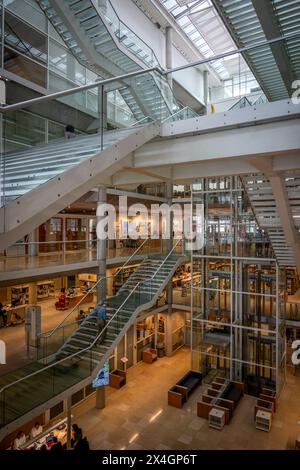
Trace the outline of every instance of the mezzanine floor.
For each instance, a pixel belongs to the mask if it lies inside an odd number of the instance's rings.
[[[191,397],[181,410],[167,405],[167,391],[189,368],[189,349],[183,348],[172,357],[160,359],[151,365],[140,363],[128,370],[127,384],[118,391],[107,386],[106,395],[106,407],[102,411],[94,408],[95,399],[93,395],[73,409],[74,421],[80,425],[89,440],[91,449],[115,450],[120,449],[159,449],[163,450],[214,449],[218,450],[237,449],[293,449],[298,428],[297,421],[300,417],[300,377],[288,373],[286,385],[282,393],[270,433],[256,430],[254,422],[254,408],[255,398],[246,395],[241,401],[230,424],[221,431],[211,429],[205,419],[196,416],[196,404],[206,387],[202,385]]]
[[[30,350],[30,357],[27,356],[25,329],[24,323],[0,329],[0,339],[5,341],[7,354],[6,359],[6,364],[1,366],[0,375],[3,375],[20,367],[21,367],[34,360],[34,351]],[[71,308],[64,311],[56,310],[54,304],[57,299],[51,299],[43,300],[40,304],[42,309],[41,324],[41,331],[46,332],[55,327],[71,310]],[[77,314],[77,310],[75,310],[66,321],[66,325],[75,321],[75,318]],[[87,311],[89,307],[93,305],[92,303],[85,303],[82,308]]]

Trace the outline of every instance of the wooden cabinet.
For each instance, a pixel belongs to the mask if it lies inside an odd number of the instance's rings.
[[[222,430],[225,424],[225,412],[221,410],[214,408],[212,408],[209,413],[208,418],[208,422],[210,427],[218,430]]]
[[[272,413],[260,410],[258,410],[256,414],[256,429],[263,430],[261,431],[269,432],[271,428],[272,417]]]

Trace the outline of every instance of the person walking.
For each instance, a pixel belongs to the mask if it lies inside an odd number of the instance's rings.
[[[96,317],[97,321],[98,331],[98,335],[104,330],[106,323],[106,304],[102,302],[96,308],[94,313]],[[100,342],[101,342],[105,339],[106,333],[106,329],[103,334],[103,335],[100,336],[99,341]]]

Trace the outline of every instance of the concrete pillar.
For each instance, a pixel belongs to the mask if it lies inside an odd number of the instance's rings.
[[[38,240],[38,236],[37,229],[34,229],[28,236],[28,244],[29,242],[28,249],[28,255],[31,256],[37,256],[38,254],[38,246],[36,243]]]
[[[173,288],[172,281],[171,279],[167,286],[166,292],[167,296],[168,311],[169,315],[172,311],[173,297]],[[169,206],[173,205],[172,204],[173,192],[173,185],[171,182],[167,182],[166,185],[166,201]],[[171,212],[170,217],[170,235],[168,241],[167,248],[168,253],[172,250],[173,246],[173,212]]]
[[[166,329],[165,342],[165,346],[166,356],[171,356],[172,354],[172,311],[167,313],[166,316]]]
[[[105,386],[101,386],[96,389],[96,405],[95,405],[97,409],[101,409],[105,408],[106,402],[106,397]]]
[[[62,245],[62,249],[63,257],[65,257],[67,247],[66,240],[66,218],[64,217],[60,220],[62,220],[62,238],[63,242]]]
[[[76,77],[75,76],[76,71],[75,70],[75,62],[76,60],[72,54],[67,54],[66,66],[67,68],[67,78],[73,81],[74,82]]]
[[[97,239],[97,249],[98,271],[98,279],[106,276],[106,239]],[[105,301],[106,296],[106,286],[105,282],[100,282],[97,289],[97,302]],[[101,203],[106,203],[107,199],[107,190],[105,186],[100,186],[98,189],[98,195],[97,208]],[[97,216],[97,224],[103,218]]]
[[[206,69],[203,73],[203,100],[205,105],[206,111],[206,115],[208,111],[209,92],[209,81],[208,79],[209,73]]]
[[[101,87],[100,85],[99,89],[98,94],[99,92],[98,98],[98,102],[99,122],[99,132],[105,131],[107,128],[107,92],[105,91],[103,86]]]
[[[28,295],[29,299],[28,300],[30,305],[36,305],[37,301],[37,284],[34,282],[30,283],[29,282],[29,286]]]
[[[173,34],[173,30],[171,26],[167,26],[166,29],[166,40],[165,38],[166,46],[166,58],[165,56],[166,64],[166,68],[168,69],[172,69],[173,65],[172,43]],[[168,81],[171,88],[172,90],[173,88],[173,80],[172,75],[171,73],[167,75],[167,77]]]
[[[67,400],[67,450],[71,450],[71,438],[72,424],[71,405],[71,396],[68,396],[66,402]]]

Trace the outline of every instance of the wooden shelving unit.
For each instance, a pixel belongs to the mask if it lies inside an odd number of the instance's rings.
[[[209,427],[219,430],[221,430],[224,428],[225,422],[225,412],[221,410],[214,408],[212,408],[208,416],[208,421]]]
[[[55,287],[53,282],[51,281],[44,281],[42,282],[38,282],[37,285],[37,301],[55,297]]]
[[[271,413],[260,410],[258,410],[256,416],[256,429],[263,430],[261,431],[269,432],[271,428],[272,416],[272,414]]]

